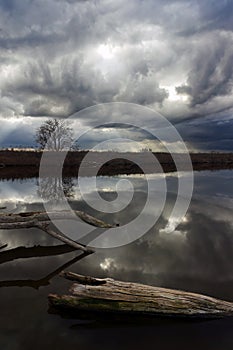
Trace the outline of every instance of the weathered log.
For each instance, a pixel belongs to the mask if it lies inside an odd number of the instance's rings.
[[[0,229],[4,229],[6,224],[15,223],[25,223],[30,222],[36,220],[40,222],[47,222],[51,220],[64,220],[73,219],[73,215],[68,211],[58,211],[56,212],[24,212],[16,214],[9,213],[11,214],[0,213]],[[106,223],[85,213],[81,211],[74,211],[75,214],[82,220],[96,227],[105,228],[110,228],[113,226],[111,225]]]
[[[136,283],[118,281],[110,278],[102,279],[96,279],[92,277],[86,277],[63,271],[62,276],[69,279],[78,281],[74,283],[70,289],[70,294],[60,296],[53,294],[49,294],[49,302],[51,306],[62,309],[67,308],[71,310],[98,312],[107,312],[125,314],[148,316],[180,316],[202,318],[212,318],[229,316],[233,316],[233,303],[207,296],[183,291],[162,288]]]
[[[16,214],[0,214],[0,229],[14,229],[31,228],[35,227],[40,229],[57,239],[67,244],[76,249],[80,249],[86,253],[93,253],[94,250],[84,245],[80,244],[73,240],[69,238],[63,234],[56,232],[49,227],[50,220],[63,220],[74,219],[71,213],[67,211],[59,211],[57,212],[48,213],[44,212],[27,212]],[[108,224],[85,213],[81,211],[75,211],[75,214],[82,220],[96,227],[105,228],[109,228],[114,226]]]
[[[80,284],[87,285],[101,285],[106,283],[106,279],[100,279],[88,276],[79,275],[75,273],[71,272],[63,271],[60,274],[60,276],[65,278],[69,280],[79,282]]]

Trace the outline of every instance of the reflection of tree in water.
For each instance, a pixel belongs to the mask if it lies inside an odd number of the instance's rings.
[[[62,199],[65,194],[66,199],[67,198],[73,198],[74,196],[74,184],[72,178],[67,177],[63,178],[59,177],[48,177],[40,179],[40,183],[38,183],[39,188],[38,189],[38,195],[45,200],[49,201],[58,202]]]

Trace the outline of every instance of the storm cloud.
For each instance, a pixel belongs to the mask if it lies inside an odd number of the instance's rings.
[[[178,127],[182,137],[196,149],[212,149],[231,150],[233,145],[230,136],[233,101],[232,93],[233,75],[232,61],[233,57],[233,6],[231,1],[170,1],[135,0],[130,2],[107,0],[84,1],[66,0],[50,0],[32,1],[0,0],[0,90],[1,94],[0,107],[0,119],[33,121],[36,127],[42,118],[54,117],[63,118],[95,104],[110,102],[131,102],[149,107],[163,114]],[[18,142],[9,123],[9,134],[5,128],[2,145]],[[28,143],[32,142],[32,134],[24,132]],[[209,129],[207,141],[203,142],[204,135]],[[219,131],[221,131],[221,143],[219,146]]]

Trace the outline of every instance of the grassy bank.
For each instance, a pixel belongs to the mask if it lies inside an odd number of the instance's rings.
[[[126,160],[131,158],[136,159],[138,163],[146,167],[148,173],[158,172],[162,169],[155,170],[151,165],[151,160],[148,152],[142,153],[135,153],[91,152],[92,159],[88,161],[84,159],[85,155],[89,152],[81,151],[75,151],[67,153],[64,164],[63,173],[67,176],[77,176],[81,162],[84,167],[84,172],[86,176],[92,175],[95,168],[100,168],[98,175],[134,174],[143,172],[141,168],[132,161]],[[42,155],[42,151],[26,151],[0,150],[0,178],[20,178],[35,177],[39,175],[39,168]],[[233,169],[233,153],[192,153],[190,155],[192,162],[193,170],[200,170]],[[154,153],[161,167],[164,172],[176,171],[176,166],[170,154],[166,153]],[[52,174],[56,174],[56,165],[61,154],[58,152],[48,152],[50,156],[48,166]],[[176,154],[182,165],[181,170],[187,170],[185,162],[181,163],[184,157],[182,154]]]

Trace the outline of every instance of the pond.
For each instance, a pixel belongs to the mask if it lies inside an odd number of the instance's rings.
[[[71,283],[58,276],[59,272],[64,269],[98,277],[112,277],[118,279],[202,293],[223,299],[233,301],[233,226],[232,219],[233,197],[233,172],[229,170],[211,172],[195,172],[194,192],[191,204],[185,217],[172,234],[165,231],[170,210],[174,203],[177,186],[176,173],[166,174],[168,193],[164,210],[159,220],[147,233],[129,244],[113,248],[99,249],[92,255],[84,257],[80,252],[74,251],[37,229],[23,230],[0,230],[0,242],[9,245],[0,251],[0,341],[1,349],[7,350],[24,349],[60,349],[137,349],[150,346],[163,348],[184,349],[208,348],[229,350],[233,348],[233,340],[232,336],[233,318],[207,321],[194,321],[158,319],[151,324],[141,324],[124,321],[120,323],[113,320],[87,322],[77,318],[64,318],[50,312],[47,297],[49,293],[66,293]],[[126,176],[101,177],[97,180],[101,196],[110,201],[116,198],[115,188],[119,179],[130,179],[135,189],[132,201],[124,210],[110,214],[95,211],[83,201],[75,178],[64,180],[65,193],[72,208],[85,211],[110,223],[122,225],[135,218],[144,206],[147,194],[147,185],[143,176]],[[1,199],[0,206],[7,206],[1,212],[16,212],[39,210],[43,209],[42,199],[49,201],[54,191],[54,180],[44,180],[44,187],[38,189],[38,180],[34,178],[23,180],[1,181],[0,194]],[[86,193],[91,196],[89,183],[90,179],[86,178]],[[159,182],[159,175],[150,175],[150,181]],[[54,200],[59,201],[59,189]],[[85,242],[86,236],[80,238]],[[92,240],[88,237],[90,245]]]

